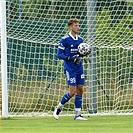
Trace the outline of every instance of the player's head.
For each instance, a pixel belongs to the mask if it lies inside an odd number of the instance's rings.
[[[72,32],[76,34],[79,32],[80,25],[79,24],[79,19],[75,18],[70,18],[72,19],[69,19],[67,24],[70,30],[70,32]]]

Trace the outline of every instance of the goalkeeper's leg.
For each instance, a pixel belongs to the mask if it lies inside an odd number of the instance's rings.
[[[70,78],[71,79],[75,79],[73,80],[76,81],[76,76],[73,72],[72,74],[67,71],[66,72],[66,80],[69,86],[69,92],[68,92],[65,94],[63,96],[60,102],[55,108],[53,115],[56,120],[58,120],[60,112],[61,112],[61,108],[64,104],[70,100],[70,98],[74,96],[76,91],[76,83],[75,82],[71,82]]]
[[[88,120],[86,119],[81,116],[81,112],[79,111],[81,111],[82,103],[82,98],[83,90],[84,80],[84,76],[81,75],[83,74],[79,75],[81,74],[77,75],[77,81],[76,92],[74,101],[75,107],[75,115],[74,120]]]
[[[53,115],[56,120],[58,120],[60,112],[61,112],[61,108],[64,104],[70,100],[71,96],[70,97],[69,92],[68,92],[64,94],[59,104],[55,107]]]

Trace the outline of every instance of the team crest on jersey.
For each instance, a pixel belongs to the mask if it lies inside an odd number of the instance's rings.
[[[84,74],[82,74],[81,77],[82,80],[84,78]]]

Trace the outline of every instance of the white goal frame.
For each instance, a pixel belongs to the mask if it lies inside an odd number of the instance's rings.
[[[7,118],[8,116],[8,95],[7,80],[7,50],[6,35],[6,0],[0,0],[0,10],[1,26],[1,67],[2,83],[2,117]]]
[[[98,74],[100,73],[104,72],[103,68],[99,70],[101,72],[97,73],[101,79],[100,83],[99,80],[96,74],[96,57],[95,53],[96,49],[94,48],[97,48],[95,40],[96,33],[95,28],[95,8],[92,7],[96,5],[94,5],[96,0],[86,0],[87,10],[87,25],[84,25],[88,27],[87,28],[86,34],[89,36],[87,36],[85,41],[89,44],[93,45],[95,47],[92,49],[92,53],[89,58],[87,56],[88,63],[87,61],[86,65],[87,69],[86,70],[88,75],[87,76],[87,85],[86,89],[87,93],[84,95],[87,95],[87,99],[83,99],[88,103],[85,106],[88,108],[84,110],[84,114],[91,113],[98,114],[98,115],[103,113],[99,112],[97,112],[97,102],[96,104],[97,98],[96,93],[98,94],[100,98],[99,98],[102,102],[98,102],[99,106],[103,104],[105,104],[105,108],[101,106],[101,110],[105,110],[104,115],[105,113],[107,108],[108,113],[112,114],[116,114],[111,109],[110,105],[112,104],[108,98],[108,92],[113,92],[108,89],[105,91],[103,86],[107,87],[106,86],[105,84],[107,84],[105,80],[104,81],[104,76],[107,77],[103,73],[103,75]],[[7,118],[9,116],[8,107],[8,99],[11,97],[8,97],[8,69],[8,58],[7,60],[8,54],[7,56],[8,45],[7,38],[9,39],[11,38],[16,39],[18,42],[21,41],[33,42],[34,44],[34,40],[24,40],[20,38],[14,38],[11,36],[7,36],[6,21],[8,20],[6,20],[8,16],[6,16],[6,7],[10,9],[7,5],[6,0],[0,0],[0,28],[1,34],[0,32],[1,38],[1,86],[2,90],[0,90],[2,93],[2,105],[2,110],[0,110],[3,118]],[[116,50],[112,50],[113,48],[117,48],[117,46],[112,46],[108,47],[104,46],[102,48],[102,43],[103,43],[105,43],[101,41],[100,43],[101,43],[98,47],[100,49],[104,48],[104,50],[99,52],[103,52],[107,48],[107,49],[111,49],[109,52],[115,51]],[[127,49],[133,50],[133,48],[130,43],[126,48],[126,44],[122,43],[120,47],[119,45],[118,48]],[[20,9],[17,14],[18,20],[19,21],[21,22],[23,20],[21,15],[21,9]],[[118,111],[116,106],[123,105],[121,101],[120,100],[120,103],[113,105],[115,111],[119,113],[119,109]],[[43,95],[46,90],[44,88],[43,92],[40,88],[38,95],[39,95],[43,97]],[[132,80],[132,84],[130,81],[130,90],[128,93],[132,92],[131,87],[133,90],[133,78]],[[50,43],[53,47],[57,46],[57,43],[51,44],[54,42]],[[51,109],[46,115],[48,115],[52,112],[49,112],[52,111],[52,107],[48,107]],[[40,39],[37,43],[46,45],[44,42],[40,42]],[[59,101],[55,101],[57,102],[52,102],[52,106],[53,106]],[[29,112],[28,115],[36,115],[36,112],[33,114]],[[121,97],[121,94],[119,99],[117,96],[118,100],[123,98],[124,96]],[[54,79],[50,79],[52,76],[48,79],[50,82]],[[124,113],[129,114],[124,109],[123,107]],[[119,78],[118,73],[116,73],[117,79]],[[21,4],[20,2],[18,8],[21,8]],[[107,12],[103,12],[103,17],[105,13],[108,13],[108,10]],[[52,93],[56,93],[53,88]],[[115,101],[112,97],[114,103],[118,101],[117,100]],[[51,5],[55,5],[54,4],[53,0]],[[109,68],[105,68],[106,72]],[[49,84],[46,84],[46,89]],[[97,87],[99,92],[96,92],[97,90],[96,91]],[[133,96],[129,95],[130,99],[131,98]],[[105,67],[107,66],[102,66],[101,63],[101,67]],[[99,59],[102,63],[102,59]],[[117,95],[119,95],[120,92],[119,91]],[[130,108],[130,113],[132,113],[131,110]],[[129,99],[128,99],[130,104],[131,104]],[[41,100],[42,104],[44,103]],[[53,7],[49,7],[54,9]],[[93,13],[90,11],[94,11]],[[99,37],[101,37],[100,35],[99,33]],[[45,43],[49,44],[49,42]],[[109,62],[105,62],[103,63],[107,63]],[[102,96],[100,97],[100,93]],[[123,111],[120,111],[121,114],[122,112]],[[38,114],[41,112],[37,112]],[[44,114],[45,115],[45,112],[43,112]],[[124,58],[123,61],[125,61]],[[58,66],[61,67],[61,66],[62,65]],[[107,67],[109,67],[108,64]],[[114,69],[110,70],[113,71],[113,70]],[[115,94],[115,92],[112,93]],[[15,99],[13,102],[15,101],[16,103]],[[22,2],[21,0],[19,1]],[[100,28],[103,26],[99,27]],[[122,56],[123,57],[124,53]],[[130,66],[131,68],[131,63]],[[61,72],[60,75],[62,74]],[[111,89],[111,84],[110,87]]]

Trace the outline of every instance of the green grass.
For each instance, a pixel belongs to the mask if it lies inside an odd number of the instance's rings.
[[[52,117],[12,117],[8,119],[3,119],[1,120],[1,124],[0,133],[133,133],[133,116],[129,115],[112,115],[108,116],[94,116],[88,117],[88,121],[75,121],[73,120],[73,116],[60,116],[60,120],[56,120]]]

